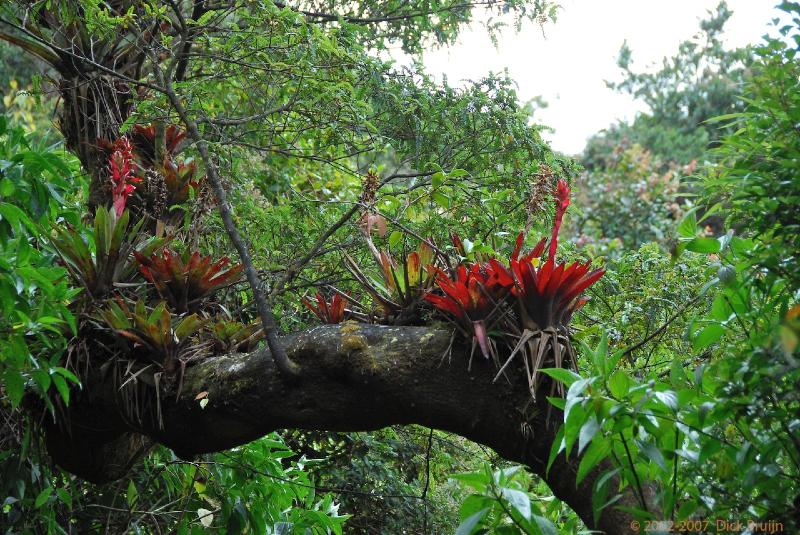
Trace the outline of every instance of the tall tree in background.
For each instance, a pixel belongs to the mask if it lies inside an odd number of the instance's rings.
[[[618,82],[606,82],[610,88],[629,94],[646,105],[649,111],[638,114],[632,123],[615,125],[590,140],[584,152],[583,162],[590,169],[601,164],[613,149],[623,143],[629,145],[638,144],[649,151],[665,166],[670,162],[685,165],[698,158],[712,145],[728,132],[719,125],[706,123],[707,119],[742,110],[740,97],[754,61],[752,47],[747,47],[730,50],[725,47],[722,38],[725,25],[733,13],[723,0],[706,20],[701,21],[699,33],[691,39],[681,43],[676,54],[670,58],[665,58],[659,69],[636,72],[634,65],[634,54],[626,42],[622,46],[617,60],[623,79]]]

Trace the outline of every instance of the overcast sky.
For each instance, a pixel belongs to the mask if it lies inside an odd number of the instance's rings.
[[[518,35],[510,30],[499,39],[499,47],[495,48],[482,28],[465,31],[454,46],[425,53],[424,60],[427,70],[437,76],[446,75],[450,84],[457,85],[465,80],[481,78],[491,71],[500,72],[507,68],[511,76],[518,84],[518,95],[523,102],[541,94],[550,106],[536,113],[537,121],[554,128],[556,132],[545,135],[554,149],[570,154],[579,153],[583,148],[587,137],[619,119],[631,119],[641,107],[630,98],[606,88],[604,79],[618,80],[619,72],[615,62],[620,47],[626,39],[633,51],[634,67],[642,68],[674,54],[679,43],[697,33],[700,21],[717,6],[718,0],[561,0],[562,9],[555,24],[548,23],[543,30],[536,24],[527,24]],[[727,0],[734,14],[726,26],[725,41],[731,47],[757,42],[768,29],[770,20],[779,13],[773,8],[777,0]]]

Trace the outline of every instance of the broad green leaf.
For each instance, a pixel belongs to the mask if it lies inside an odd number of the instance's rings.
[[[719,324],[712,324],[705,327],[693,336],[692,346],[694,351],[701,351],[719,340],[725,333],[725,329]]]
[[[502,488],[501,491],[502,496],[527,520],[530,520],[531,516],[531,506],[530,499],[527,494],[519,490],[507,488]]]
[[[434,191],[431,196],[435,203],[446,209],[450,208],[450,204],[451,202],[450,197],[440,191]]]
[[[584,454],[581,458],[576,478],[576,485],[579,485],[589,472],[608,456],[611,450],[611,441],[599,435],[592,441]]]
[[[3,376],[3,381],[4,387],[11,401],[12,407],[15,408],[19,405],[24,393],[24,388],[25,382],[22,375],[19,370],[8,366],[4,371]]]
[[[611,394],[617,399],[621,399],[627,396],[631,383],[631,381],[625,371],[621,370],[616,370],[611,376],[608,381],[608,387]]]
[[[550,520],[541,516],[537,515],[533,515],[532,518],[533,521],[543,535],[558,535],[556,528]]]
[[[555,379],[569,387],[577,380],[581,379],[581,376],[570,370],[562,368],[543,368],[539,371]]]
[[[43,489],[35,499],[34,508],[37,509],[41,508],[45,504],[49,498],[53,491],[53,487],[48,487]]]
[[[455,535],[471,535],[474,531],[485,515],[489,512],[490,508],[485,508],[475,513],[463,520],[456,530]]]
[[[565,448],[564,435],[564,425],[561,425],[551,445],[548,461],[547,468],[547,473],[549,473],[550,468],[557,457]]]
[[[390,233],[388,240],[389,248],[395,249],[402,239],[403,235],[400,231],[394,231]]]
[[[578,444],[578,454],[579,456],[601,428],[601,427],[595,415],[591,415],[582,426],[580,430]]]
[[[717,239],[713,238],[697,237],[686,243],[686,250],[698,253],[718,253],[720,250],[720,243]]]
[[[132,479],[131,479],[127,488],[126,497],[127,502],[130,509],[133,509],[136,505],[138,501],[138,492],[136,487]]]
[[[60,374],[56,373],[51,375],[52,382],[56,389],[59,393],[65,404],[69,404],[69,388],[64,378]]]
[[[674,391],[666,390],[668,391],[659,391],[655,392],[655,397],[671,410],[676,412],[678,408],[678,399]]]
[[[635,441],[641,452],[649,459],[657,464],[662,470],[666,469],[664,457],[662,453],[656,445],[648,441],[636,439]]]
[[[58,497],[61,501],[63,503],[70,509],[72,508],[72,497],[70,493],[65,489],[61,487],[57,487],[55,491]]]

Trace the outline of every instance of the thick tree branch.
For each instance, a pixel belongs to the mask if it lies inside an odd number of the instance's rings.
[[[141,434],[169,447],[182,457],[223,450],[248,442],[277,429],[290,428],[341,431],[367,431],[398,424],[417,424],[453,432],[494,449],[504,458],[525,464],[547,481],[555,495],[571,506],[587,524],[610,534],[631,534],[629,515],[608,508],[594,525],[591,500],[592,486],[599,473],[590,474],[576,489],[575,482],[578,460],[559,458],[547,474],[545,467],[561,414],[552,409],[549,422],[546,401],[530,410],[527,383],[522,372],[510,375],[514,384],[491,384],[496,371],[490,362],[477,358],[468,372],[469,349],[456,347],[449,353],[451,332],[421,327],[390,327],[351,323],[323,326],[281,338],[281,344],[300,370],[300,380],[291,382],[283,380],[267,350],[210,358],[186,369],[181,396],[176,401],[174,389],[161,392],[162,428],[153,417],[151,424],[133,426],[123,415],[111,416],[108,408],[117,405],[118,389],[110,381],[92,385],[93,399],[76,402],[72,408],[72,435],[55,428],[48,434],[50,450],[57,462],[72,472],[101,479],[98,469],[107,462],[102,452],[117,451],[97,443],[106,440],[119,444],[121,430]],[[91,432],[97,420],[108,424],[105,434]],[[623,505],[637,505],[629,488],[622,500]],[[195,397],[205,391],[208,404],[203,409]],[[126,463],[112,456],[114,467],[118,468]],[[97,417],[97,411],[103,411],[102,421]],[[528,432],[523,431],[523,423],[529,424]],[[526,423],[523,414],[531,415]]]

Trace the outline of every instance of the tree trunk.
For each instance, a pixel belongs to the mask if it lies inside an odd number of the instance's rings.
[[[284,337],[282,343],[301,370],[299,381],[283,381],[267,350],[209,358],[187,368],[180,395],[176,401],[176,384],[167,385],[161,393],[162,428],[154,414],[140,419],[146,423],[133,425],[131,417],[111,408],[124,406],[113,381],[92,380],[89,394],[71,405],[72,434],[55,426],[48,429],[48,444],[52,456],[63,468],[94,482],[119,478],[142,452],[125,435],[140,434],[171,448],[181,457],[224,450],[251,441],[277,429],[290,428],[338,431],[367,431],[398,424],[418,424],[455,433],[494,449],[501,457],[524,464],[547,481],[554,494],[575,510],[588,526],[612,534],[633,533],[630,515],[608,507],[595,525],[591,497],[597,471],[575,487],[578,459],[560,457],[546,474],[549,450],[563,414],[555,409],[548,413],[547,401],[528,408],[530,397],[523,373],[508,373],[510,379],[491,383],[496,370],[490,362],[476,356],[468,372],[468,350],[456,347],[449,352],[451,333],[422,327],[387,327],[348,322],[342,325],[322,326]],[[632,493],[624,491],[623,505],[636,505]],[[205,408],[194,398],[207,391]],[[95,429],[98,421],[106,426],[101,430]]]

